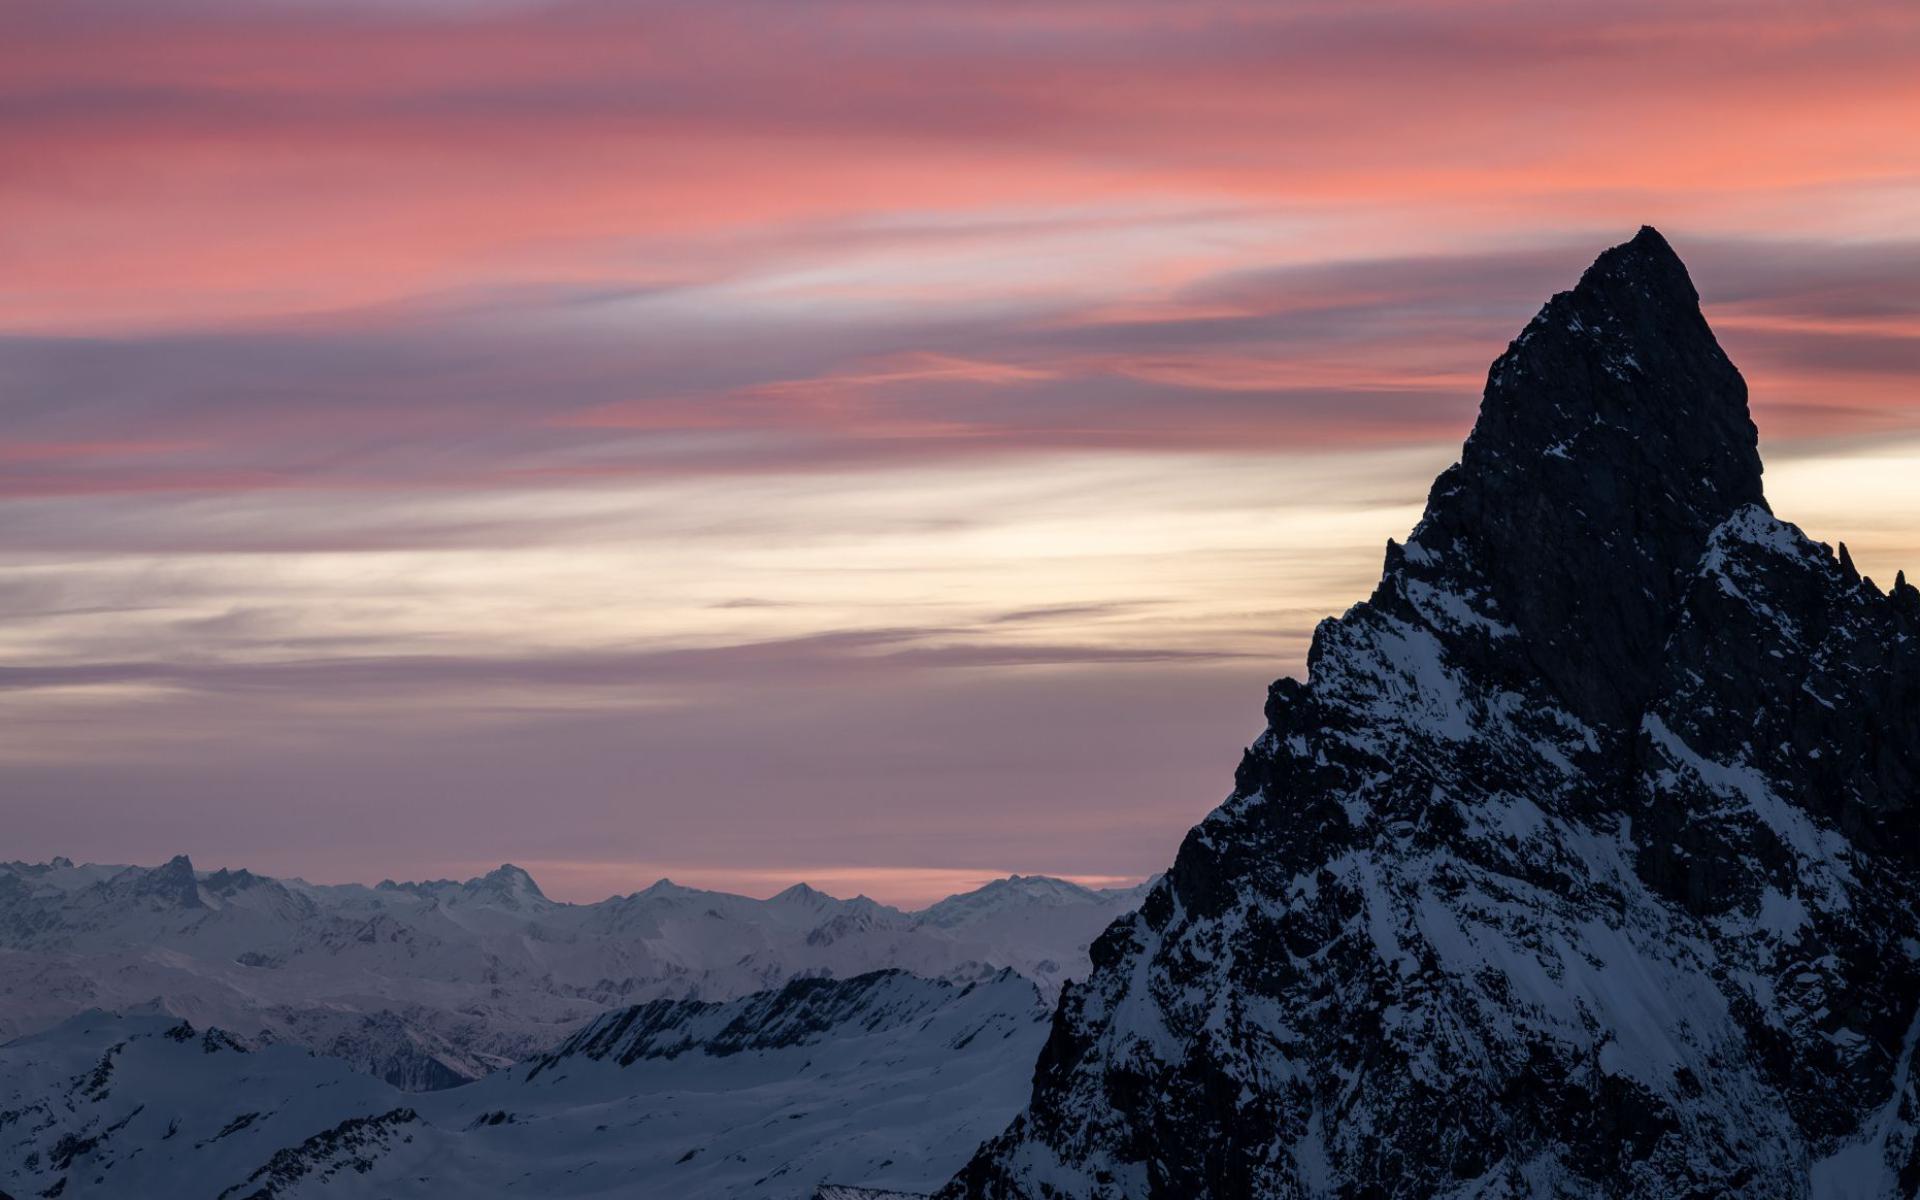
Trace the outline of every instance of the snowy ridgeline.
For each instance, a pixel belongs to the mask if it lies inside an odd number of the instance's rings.
[[[951,984],[885,971],[843,981],[797,980],[776,991],[723,1003],[659,1001],[604,1016],[553,1053],[460,1088],[410,1095],[330,1058],[285,1045],[250,1051],[223,1034],[168,1017],[87,1014],[0,1048],[0,1195],[199,1200],[353,1195],[391,1197],[670,1196],[685,1200],[806,1200],[814,1195],[871,1197],[930,1192],[950,1177],[976,1145],[1005,1126],[1025,1099],[1048,1016],[1032,984],[1008,971],[971,984]]]
[[[894,967],[931,979],[978,980],[1009,967],[1032,980],[1049,1001],[1066,977],[1085,974],[1087,945],[1110,921],[1132,908],[1143,889],[1094,891],[1057,879],[1015,876],[909,914],[863,897],[842,901],[801,884],[765,901],[660,882],[640,892],[585,906],[551,902],[525,872],[510,865],[466,882],[323,886],[235,871],[197,872],[184,856],[159,867],[0,863],[0,1039],[34,1033],[88,1009],[157,1012],[221,1028],[252,1044],[283,1041],[322,1051],[411,1092],[456,1085],[548,1050],[603,1012],[656,998],[726,1000],[810,977],[843,978]]]

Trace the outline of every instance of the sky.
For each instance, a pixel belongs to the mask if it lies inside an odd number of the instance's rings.
[[[199,862],[335,881],[469,875],[511,859],[567,900],[632,891],[659,877],[764,896],[795,881],[912,905],[1015,871],[1122,884],[1164,867],[1185,830],[1225,796],[1273,677],[1301,673],[1313,624],[1364,596],[1470,426],[1488,362],[1600,250],[1654,223],[1688,262],[1712,323],[1750,382],[1773,507],[1886,582],[1920,553],[1920,11],[1909,0],[1283,1],[654,0],[13,0],[0,27],[0,857]]]

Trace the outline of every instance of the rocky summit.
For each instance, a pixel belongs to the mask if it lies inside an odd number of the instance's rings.
[[[1094,972],[1062,996],[1025,1111],[946,1188],[945,1197],[1647,1197],[1878,1197],[1920,1192],[1920,1085],[1913,1060],[1920,1035],[1920,593],[1900,578],[1889,593],[1769,511],[1744,382],[1711,333],[1685,268],[1660,234],[1644,228],[1550,301],[1492,366],[1475,428],[1404,546],[1391,543],[1373,596],[1315,631],[1306,682],[1277,681],[1230,798],[1188,834],[1165,880],[1093,945]]]

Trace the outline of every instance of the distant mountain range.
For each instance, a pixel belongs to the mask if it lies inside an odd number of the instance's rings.
[[[642,891],[583,906],[551,901],[525,871],[510,865],[462,882],[317,885],[238,870],[197,871],[183,855],[156,867],[0,862],[0,1040],[42,1030],[85,1010],[151,1011],[221,1028],[249,1043],[291,1042],[331,1055],[406,1090],[426,1090],[458,1084],[550,1049],[603,1012],[651,999],[727,1000],[805,978],[845,979],[879,969],[902,969],[932,980],[978,981],[1011,967],[1051,999],[1066,978],[1087,971],[1087,945],[1107,924],[1136,904],[1144,888],[1094,891],[1063,880],[1014,876],[910,913],[860,897],[845,901],[800,884],[764,901],[659,882]]]

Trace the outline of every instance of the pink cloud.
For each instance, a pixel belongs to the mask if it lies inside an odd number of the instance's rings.
[[[1697,215],[1731,196],[1906,178],[1920,91],[1910,67],[1920,23],[1909,7],[1855,0],[1812,12],[1777,6],[1548,10],[1516,4],[1398,4],[1385,9],[1197,4],[1175,12],[1130,6],[828,3],[794,11],[762,4],[537,5],[471,14],[118,6],[109,20],[29,4],[0,19],[0,146],[11,167],[0,219],[35,236],[14,241],[5,321],[19,327],[91,326],[334,309],[503,279],[644,281],[674,243],[879,214],[1202,197],[1331,217],[1356,204],[1403,223],[1437,212],[1485,237],[1550,198],[1559,222],[1627,224],[1622,198],[1646,218]]]

